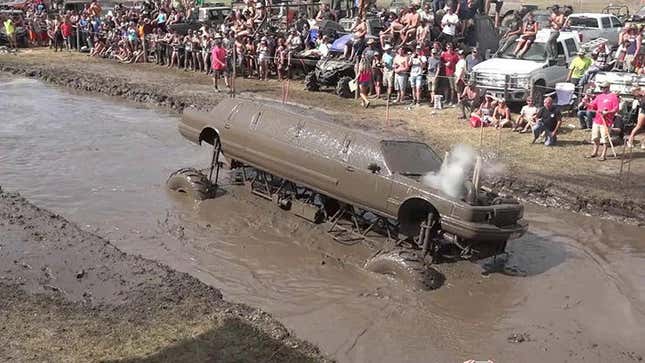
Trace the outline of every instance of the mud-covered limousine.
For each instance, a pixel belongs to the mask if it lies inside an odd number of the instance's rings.
[[[349,205],[394,222],[399,235],[407,236],[421,244],[420,233],[425,233],[423,226],[431,226],[433,236],[447,236],[461,247],[480,244],[494,245],[493,253],[504,252],[507,240],[524,235],[528,225],[522,221],[524,207],[513,198],[474,188],[470,181],[464,183],[464,197],[459,199],[450,197],[420,181],[424,173],[440,170],[443,161],[427,144],[406,140],[394,140],[382,139],[364,132],[344,127],[304,110],[277,104],[231,98],[224,100],[209,112],[185,110],[179,128],[180,133],[189,140],[198,144],[204,142],[215,145],[221,142],[221,151],[232,167],[251,167],[324,196],[322,204]]]

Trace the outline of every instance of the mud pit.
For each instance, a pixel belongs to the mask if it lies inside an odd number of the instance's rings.
[[[206,166],[210,151],[187,144],[175,130],[175,116],[108,100],[72,95],[34,81],[18,80],[4,81],[0,96],[0,114],[12,116],[0,125],[0,183],[10,190],[18,190],[34,202],[62,214],[82,227],[112,240],[121,250],[159,261],[220,289],[226,298],[259,307],[275,316],[299,336],[320,346],[323,352],[342,362],[392,361],[403,362],[433,361],[448,362],[474,358],[530,362],[557,361],[638,361],[643,355],[645,258],[641,229],[558,211],[530,207],[526,214],[532,226],[528,235],[510,244],[509,262],[487,274],[486,260],[479,265],[465,262],[440,266],[449,283],[433,293],[417,293],[386,277],[368,273],[355,266],[370,252],[359,246],[349,248],[335,244],[315,227],[261,200],[247,197],[229,186],[225,196],[196,205],[167,193],[162,183],[170,172],[182,166]],[[27,92],[40,100],[38,108],[23,96]]]

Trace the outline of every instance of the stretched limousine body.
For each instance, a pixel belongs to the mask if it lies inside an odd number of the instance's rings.
[[[312,220],[359,216],[373,230],[379,229],[390,236],[411,241],[426,255],[434,255],[440,248],[432,241],[439,238],[459,247],[462,257],[487,250],[489,255],[503,253],[508,240],[523,235],[528,227],[522,220],[524,207],[514,199],[477,188],[471,184],[463,186],[467,191],[462,198],[453,198],[421,182],[421,177],[428,172],[437,171],[442,167],[442,160],[427,144],[406,140],[389,140],[335,124],[318,115],[280,105],[230,98],[223,101],[209,112],[185,110],[179,128],[180,133],[189,140],[198,144],[205,142],[219,147],[231,168],[241,170],[252,168],[256,173],[250,179],[245,171],[243,178],[260,194],[275,199],[282,206],[301,210],[311,208],[315,211],[309,214]]]

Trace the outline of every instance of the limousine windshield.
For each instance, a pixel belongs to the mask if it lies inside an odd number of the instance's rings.
[[[396,173],[407,176],[416,177],[421,176],[431,171],[437,171],[441,168],[442,160],[429,146],[423,143],[404,141],[382,141],[381,143],[385,161],[389,169],[392,173]]]

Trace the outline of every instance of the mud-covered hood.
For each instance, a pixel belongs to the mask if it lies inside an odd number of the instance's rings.
[[[529,74],[534,71],[543,67],[545,63],[526,60],[497,58],[492,58],[476,65],[473,69],[474,72],[481,73],[491,73],[504,75],[523,74]]]

